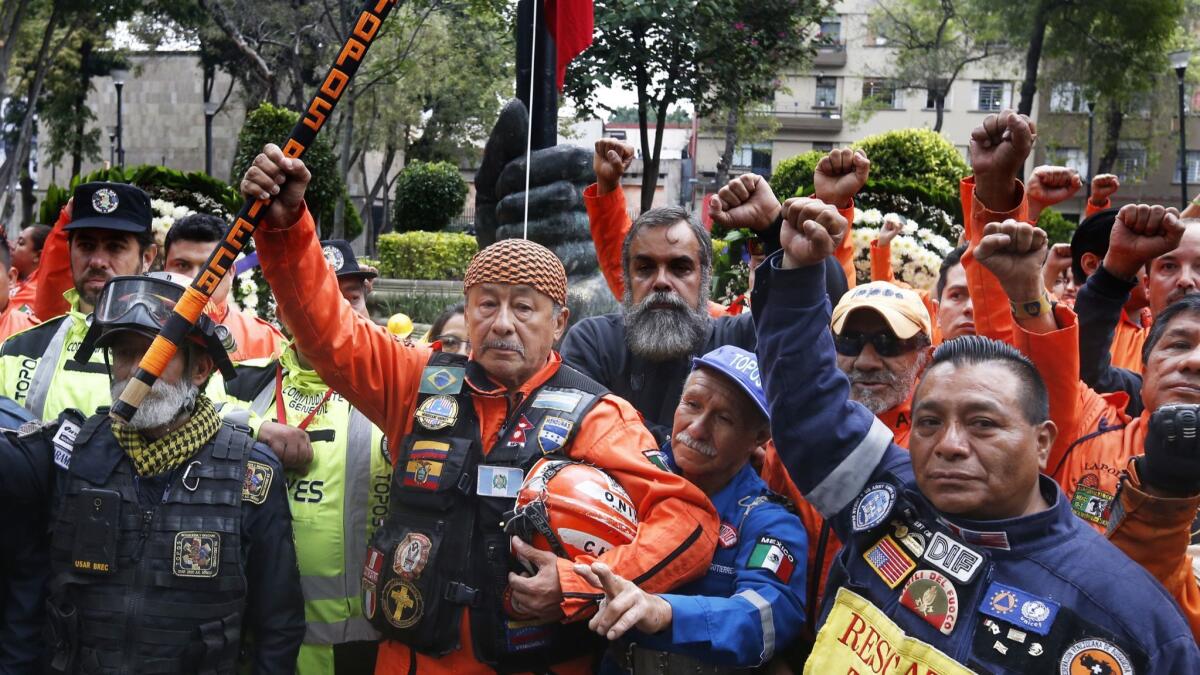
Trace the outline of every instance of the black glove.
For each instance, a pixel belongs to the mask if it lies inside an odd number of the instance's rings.
[[[1138,463],[1138,472],[1143,482],[1153,487],[1173,493],[1190,495],[1200,493],[1200,404],[1169,404],[1158,408],[1151,416],[1144,445],[1145,455]]]

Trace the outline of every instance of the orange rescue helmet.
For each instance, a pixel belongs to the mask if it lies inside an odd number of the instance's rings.
[[[611,548],[632,542],[637,533],[638,517],[634,503],[617,481],[600,469],[587,464],[563,459],[542,458],[533,466],[518,492],[515,509],[506,516],[505,532],[517,535],[537,549],[552,552],[562,558],[573,560],[582,555],[599,556]]]

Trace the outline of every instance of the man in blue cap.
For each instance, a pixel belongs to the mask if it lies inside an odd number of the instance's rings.
[[[706,672],[714,667],[758,667],[771,659],[778,647],[786,647],[799,633],[804,621],[807,536],[801,522],[786,499],[770,491],[749,462],[752,453],[770,440],[768,413],[755,354],[734,346],[723,346],[695,359],[675,412],[671,438],[661,451],[646,451],[654,463],[680,473],[707,494],[721,518],[719,542],[707,575],[677,589],[675,593],[656,595],[640,590],[634,583],[614,574],[603,562],[576,566],[576,572],[606,594],[589,628],[615,642],[601,671],[666,672]]]

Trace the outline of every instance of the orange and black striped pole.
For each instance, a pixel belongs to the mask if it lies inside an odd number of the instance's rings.
[[[271,200],[249,200],[244,203],[236,219],[178,303],[174,311],[142,359],[136,372],[109,412],[114,420],[127,422],[131,419],[154,383],[158,379],[210,300],[219,283],[252,236]],[[368,0],[325,78],[283,147],[284,155],[294,158],[301,158],[326,122],[357,71],[371,44],[378,35],[385,18],[400,0]]]

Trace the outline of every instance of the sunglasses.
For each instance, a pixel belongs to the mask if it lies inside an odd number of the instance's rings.
[[[881,331],[873,333],[867,333],[844,331],[840,334],[834,334],[835,349],[840,355],[854,357],[859,356],[867,343],[871,344],[880,357],[892,357],[911,352],[919,348],[921,341],[919,335],[906,339],[899,339],[892,332]]]

